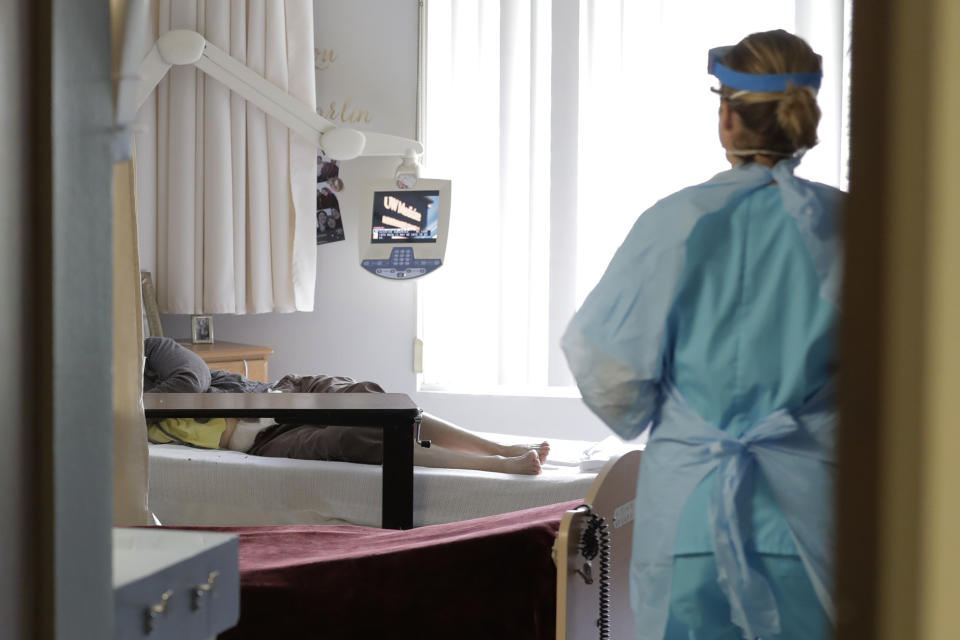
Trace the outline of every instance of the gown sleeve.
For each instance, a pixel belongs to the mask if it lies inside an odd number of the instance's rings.
[[[144,343],[145,364],[144,371],[144,392],[187,393],[201,393],[207,391],[211,383],[211,374],[208,365],[196,354],[170,338],[162,337],[152,337],[146,339]]]
[[[610,263],[603,276],[571,321],[562,339],[561,345],[585,404],[621,437],[631,439],[640,435],[654,418],[659,399],[668,316],[685,262],[685,241],[694,220],[680,198],[676,195],[658,203],[639,218]]]

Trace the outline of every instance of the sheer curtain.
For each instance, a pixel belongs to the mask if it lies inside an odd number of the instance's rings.
[[[446,266],[419,283],[424,390],[522,391],[573,384],[557,344],[569,318],[599,277],[637,216],[659,199],[684,186],[701,182],[727,168],[716,132],[717,97],[708,90],[717,83],[705,74],[708,48],[735,43],[750,32],[781,28],[803,35],[824,58],[825,79],[819,98],[824,114],[819,133],[821,144],[806,156],[799,175],[843,187],[845,183],[845,86],[849,4],[828,0],[745,0],[734,10],[710,0],[446,0],[426,3],[424,107],[425,175],[445,175],[455,182]]]
[[[141,110],[141,122],[147,122],[147,133],[137,136],[142,231],[146,240],[156,242],[144,249],[143,269],[154,271],[159,309],[167,313],[252,313],[312,310],[316,278],[315,211],[316,148],[215,80],[191,67],[173,67]],[[193,29],[309,106],[315,107],[312,3],[300,1],[237,0],[210,2],[187,0],[157,0],[157,34],[173,29]]]

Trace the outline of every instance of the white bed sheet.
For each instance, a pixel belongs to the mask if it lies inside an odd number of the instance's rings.
[[[177,445],[150,445],[149,450],[150,465],[149,506],[162,524],[173,526],[247,526],[297,524],[352,524],[379,527],[381,517],[381,472],[379,466],[337,462],[310,461],[252,456],[240,452],[203,450]],[[414,527],[456,521],[583,498],[597,473],[580,471],[578,463],[584,451],[594,443],[587,441],[551,440],[551,452],[541,476],[524,476],[478,471],[414,467]],[[527,442],[531,440],[497,434],[482,434],[503,442]]]

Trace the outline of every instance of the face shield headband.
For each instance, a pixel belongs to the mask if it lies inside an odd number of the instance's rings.
[[[734,71],[723,65],[721,61],[725,54],[731,50],[733,46],[712,48],[708,55],[708,73],[718,79],[722,85],[742,91],[755,92],[782,92],[787,91],[790,85],[800,87],[809,87],[815,91],[820,88],[822,77],[822,72],[777,74],[753,74]]]

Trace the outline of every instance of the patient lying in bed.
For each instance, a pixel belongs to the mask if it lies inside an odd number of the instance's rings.
[[[249,422],[221,418],[202,422],[196,420],[166,419],[148,426],[151,442],[160,443],[173,442],[206,448],[225,448],[262,456],[381,464],[383,454],[382,430],[377,428],[289,424],[274,424],[270,421]],[[144,391],[176,393],[225,392],[257,393],[272,392],[325,393],[382,393],[383,389],[375,383],[342,377],[288,375],[273,383],[257,382],[236,374],[210,369],[198,355],[169,338],[153,337],[145,339]],[[432,443],[429,448],[414,444],[414,464],[418,466],[469,469],[528,475],[539,474],[550,448],[547,442],[531,445],[504,445],[483,438],[435,416],[424,413],[419,437]]]

